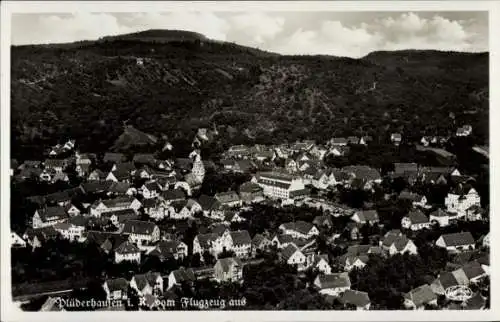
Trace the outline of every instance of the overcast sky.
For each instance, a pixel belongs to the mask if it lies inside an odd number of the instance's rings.
[[[210,38],[227,41],[285,54],[320,54],[355,57],[360,57],[377,50],[420,49],[453,50],[458,51],[488,51],[488,12],[465,12],[460,12],[185,12],[155,13],[41,14],[12,14],[12,44],[34,44],[67,42],[96,39],[103,36],[127,33],[150,29],[179,29],[199,32]]]

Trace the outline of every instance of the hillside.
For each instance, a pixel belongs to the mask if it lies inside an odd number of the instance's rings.
[[[12,124],[13,156],[19,158],[37,154],[40,144],[49,144],[71,137],[77,139],[81,149],[99,152],[110,148],[123,132],[124,122],[157,137],[168,136],[172,141],[186,142],[194,137],[197,127],[217,127],[226,144],[257,140],[268,143],[303,138],[324,141],[335,135],[364,135],[385,136],[392,131],[403,131],[407,137],[428,134],[445,134],[465,122],[472,124],[477,144],[486,144],[488,136],[488,53],[473,54],[427,51],[377,52],[360,59],[319,56],[282,56],[234,44],[206,40],[199,34],[153,31],[142,33],[71,44],[12,47]]]

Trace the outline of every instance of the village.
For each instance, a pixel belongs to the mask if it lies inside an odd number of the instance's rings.
[[[484,203],[476,187],[475,174],[466,172],[457,164],[438,166],[396,162],[389,172],[366,165],[352,164],[341,167],[328,166],[324,159],[346,156],[353,146],[369,146],[374,137],[336,137],[321,145],[308,140],[274,146],[258,145],[235,145],[228,148],[219,160],[205,160],[200,148],[206,142],[217,138],[206,129],[199,129],[193,142],[191,154],[170,159],[159,159],[155,153],[138,153],[130,157],[123,153],[111,152],[100,154],[78,150],[78,143],[70,139],[48,148],[47,155],[39,160],[12,160],[11,169],[12,190],[21,184],[67,187],[47,194],[26,196],[22,207],[27,213],[12,213],[11,218],[24,216],[27,220],[11,231],[12,252],[37,253],[48,247],[62,252],[95,247],[101,257],[109,259],[111,266],[127,268],[107,271],[97,279],[105,300],[129,302],[132,297],[137,300],[136,310],[170,310],[174,305],[161,305],[176,298],[176,290],[192,287],[197,298],[203,299],[205,295],[196,293],[196,282],[205,281],[222,285],[252,283],[246,275],[249,268],[276,262],[289,267],[304,282],[304,287],[319,295],[332,309],[377,309],[377,300],[371,297],[360,276],[370,270],[375,256],[382,262],[397,258],[422,257],[423,261],[430,260],[425,254],[445,254],[443,265],[423,283],[398,291],[402,309],[485,309],[489,303],[489,205]],[[44,295],[41,311],[64,310],[56,305],[55,294],[63,296],[87,285],[70,284],[58,287],[56,277],[49,281],[50,287],[35,287],[45,283],[41,277],[36,281],[18,281],[19,285],[30,285],[31,290],[14,293],[13,297],[24,303]],[[443,148],[446,137],[426,136],[416,143],[418,151],[435,153],[438,157],[447,158],[452,154]],[[205,189],[209,173],[228,180],[229,184]],[[29,269],[20,255],[12,258],[12,271]],[[407,143],[401,133],[392,133],[388,143],[396,147]],[[465,125],[456,129],[455,138],[468,137],[473,129]],[[133,267],[145,267],[146,262],[151,269],[137,274]],[[432,189],[444,191],[441,201]],[[72,185],[73,177],[78,178],[78,185]]]

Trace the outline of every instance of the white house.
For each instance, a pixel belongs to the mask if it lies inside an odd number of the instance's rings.
[[[69,240],[70,242],[75,241],[81,242],[85,240],[84,235],[85,230],[86,230],[84,225],[76,225],[72,223],[68,222],[63,222],[65,223],[59,223],[55,225],[54,224],[54,229],[65,239]]]
[[[351,284],[349,276],[347,272],[343,272],[341,273],[335,273],[324,275],[318,275],[314,281],[314,285],[319,289],[319,293],[326,295],[337,296],[342,293],[351,288]]]
[[[180,268],[169,273],[168,280],[168,287],[167,289],[169,290],[175,286],[187,282],[194,282],[196,279],[194,272],[191,268],[186,269],[183,267]]]
[[[163,293],[163,279],[160,273],[154,272],[149,272],[147,273],[134,275],[131,280],[130,283],[131,288],[135,289],[140,297],[147,295],[159,295]]]
[[[429,217],[429,221],[432,223],[434,222],[438,223],[440,227],[444,227],[449,225],[451,220],[457,217],[455,214],[451,214],[446,212],[440,208],[435,211],[431,213]]]
[[[20,237],[17,233],[13,232],[12,231],[10,236],[11,243],[11,247],[14,248],[25,248],[26,246],[26,241]]]
[[[306,257],[294,244],[290,244],[281,251],[281,256],[282,260],[286,262],[289,265],[296,265],[298,270],[301,271],[306,269]]]
[[[150,245],[160,240],[160,231],[159,227],[155,224],[151,222],[136,220],[129,220],[124,223],[122,234],[129,236],[129,240],[136,244],[140,246],[144,244]]]
[[[290,235],[295,238],[299,238],[308,239],[314,236],[319,235],[319,230],[312,224],[307,222],[301,221],[295,221],[297,222],[292,222],[281,224],[279,228],[283,234]]]
[[[475,249],[475,240],[470,232],[460,232],[458,233],[454,233],[441,235],[436,242],[436,246],[444,248],[448,250],[448,252],[455,253]]]
[[[110,301],[126,300],[128,296],[127,294],[129,283],[125,278],[116,278],[114,279],[110,279],[106,280],[103,284],[103,289],[106,294],[106,299]]]
[[[426,305],[437,306],[437,295],[433,291],[429,284],[424,284],[408,292],[403,295],[404,299],[404,306],[409,309],[424,309]]]
[[[41,228],[49,226],[53,226],[59,223],[65,222],[69,218],[64,208],[60,206],[54,206],[52,207],[47,207],[36,210],[33,216],[32,221],[32,226],[34,229]]]
[[[428,229],[430,226],[430,221],[424,213],[419,210],[411,210],[408,215],[402,218],[401,225],[403,228],[408,229],[415,231],[423,229]]]
[[[113,199],[103,200],[99,200],[92,204],[90,211],[91,216],[100,217],[102,213],[108,212],[128,209],[132,209],[137,212],[142,206],[141,202],[140,202],[135,198],[127,196],[122,197],[118,197]]]
[[[139,248],[131,242],[129,241],[125,241],[116,248],[115,253],[115,263],[119,263],[123,261],[128,261],[133,262],[140,263],[141,259],[141,252]]]
[[[167,211],[169,218],[179,220],[191,218],[197,213],[202,212],[202,208],[201,208],[200,204],[193,199],[186,199],[188,200],[174,201],[168,206]]]
[[[308,266],[314,270],[318,270],[320,272],[324,274],[331,274],[331,267],[328,262],[328,255],[314,255],[312,259],[312,262]]]
[[[161,191],[162,191],[161,187],[155,182],[150,182],[143,184],[141,188],[141,191],[144,198],[147,199],[155,198],[159,196]]]
[[[281,200],[294,199],[303,195],[307,193],[303,181],[299,178],[292,176],[288,174],[276,172],[264,172],[256,175],[252,180],[252,182],[255,182],[260,185],[263,189],[263,194],[268,197]]]
[[[184,242],[176,240],[168,240],[164,241],[160,241],[153,250],[148,253],[149,256],[157,256],[162,262],[168,258],[174,258],[175,260],[180,259],[187,257],[188,253],[188,246]]]
[[[467,213],[467,209],[475,205],[477,206],[481,206],[480,197],[476,190],[472,187],[468,188],[460,188],[460,187],[449,193],[445,199],[445,204],[448,212],[457,214],[457,216],[461,217],[465,217]]]

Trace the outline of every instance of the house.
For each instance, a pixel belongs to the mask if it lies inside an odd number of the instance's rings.
[[[218,259],[214,267],[214,279],[219,282],[227,281],[234,282],[238,282],[243,280],[243,263],[239,258],[235,257],[228,258]]]
[[[11,246],[13,248],[25,248],[27,244],[25,240],[21,238],[18,234],[12,231],[11,232],[10,236]]]
[[[198,199],[198,204],[199,204],[204,215],[205,216],[214,219],[224,220],[224,211],[221,204],[218,200],[213,197],[205,195],[201,195]]]
[[[470,221],[478,221],[483,220],[483,215],[485,211],[479,206],[478,205],[474,205],[466,209],[465,220]]]
[[[232,208],[235,207],[241,207],[242,205],[242,201],[239,197],[237,193],[233,191],[227,191],[229,192],[224,192],[215,194],[215,199],[220,202],[221,205],[224,206]]]
[[[59,181],[66,182],[70,181],[69,180],[69,178],[67,174],[63,172],[57,172],[55,173],[54,173],[50,181],[52,182],[50,183],[55,183]]]
[[[404,235],[397,229],[389,231],[385,234],[383,239],[380,243],[380,245],[384,251],[386,251],[390,256],[397,254],[403,254],[407,252],[413,255],[417,254],[417,248],[413,241],[409,239]]]
[[[365,210],[361,211],[357,211],[350,219],[359,224],[375,224],[379,222],[379,218],[378,213],[376,210]]]
[[[306,269],[306,256],[299,250],[297,246],[293,244],[290,244],[283,249],[282,250],[280,254],[280,257],[283,261],[289,265],[296,265],[298,271],[301,271]]]
[[[45,169],[48,170],[53,170],[57,173],[63,172],[63,171],[66,167],[68,162],[64,159],[46,159],[44,163]]]
[[[80,187],[84,194],[102,194],[108,191],[112,184],[112,182],[108,181],[99,181],[95,180],[97,181],[92,181],[86,182],[81,184]]]
[[[134,220],[138,219],[139,216],[138,216],[137,212],[132,209],[124,209],[120,210],[116,210],[103,213],[101,218],[105,221],[107,220],[117,227],[129,220]]]
[[[181,285],[184,283],[191,283],[197,280],[193,270],[190,268],[186,269],[183,267],[180,268],[169,273],[168,280],[168,286],[167,290],[169,290],[173,288],[173,287],[177,285]]]
[[[480,197],[476,190],[470,186],[466,186],[458,185],[460,186],[450,192],[445,199],[445,204],[448,212],[457,214],[460,217],[465,217],[468,209],[475,205],[481,207]]]
[[[83,220],[79,222],[81,223],[67,222],[58,223],[52,227],[65,239],[69,240],[71,242],[76,241],[81,242],[84,240],[85,224],[84,217],[79,217]]]
[[[248,173],[252,171],[252,170],[256,168],[256,164],[253,161],[249,160],[236,160],[234,164],[234,166],[232,170],[239,173]]]
[[[302,180],[301,179],[282,172],[272,171],[274,172],[261,172],[252,178],[252,182],[256,183],[263,188],[263,195],[271,198],[284,200],[297,198],[307,194],[308,192]]]
[[[229,210],[224,212],[224,222],[228,224],[229,225],[232,223],[240,223],[246,221],[246,219],[240,216],[238,212],[236,211]]]
[[[130,183],[124,182],[111,182],[108,189],[107,188],[108,194],[108,195],[113,196],[132,196],[136,194],[137,192],[136,188],[132,187]]]
[[[122,230],[122,234],[129,236],[129,240],[136,244],[140,246],[144,244],[152,244],[160,240],[160,231],[159,227],[155,224],[151,222],[136,220],[130,220],[125,222]]]
[[[243,203],[248,204],[260,202],[264,200],[263,188],[256,183],[252,182],[244,182],[239,188],[239,194],[240,198]]]
[[[217,244],[219,244],[219,248],[221,248],[221,242],[220,238],[217,234],[213,233],[209,233],[205,234],[199,234],[194,238],[193,243],[193,254],[197,253],[201,255],[205,252],[208,252],[215,256],[217,255],[216,248]]]
[[[453,286],[462,285],[466,285],[460,283],[452,272],[443,272],[438,275],[438,276],[430,285],[433,292],[438,295],[445,295],[446,290]]]
[[[104,213],[107,212],[122,210],[128,209],[132,209],[137,212],[139,208],[143,205],[135,198],[127,196],[122,197],[118,197],[111,199],[103,200],[99,200],[95,202],[91,205],[90,213],[92,216],[99,217]]]
[[[356,307],[356,310],[369,310],[371,303],[370,299],[367,292],[365,292],[354,290],[348,289],[340,295],[339,300],[340,303],[346,306],[352,306]]]
[[[312,259],[312,262],[307,266],[309,267],[320,272],[320,273],[327,274],[331,274],[331,268],[328,262],[328,255],[324,254],[326,255],[314,255]]]
[[[161,241],[157,244],[155,249],[148,253],[148,255],[158,257],[162,262],[169,258],[174,258],[175,260],[180,259],[184,259],[188,254],[188,246],[184,242],[176,240],[168,240],[166,241]]]
[[[144,199],[142,202],[142,206],[145,214],[146,214],[151,218],[155,220],[161,220],[167,216],[168,216],[168,212],[167,211],[168,205],[162,199],[156,198],[158,199]]]
[[[314,281],[314,285],[319,289],[319,293],[325,295],[337,296],[342,293],[351,288],[351,284],[349,276],[347,272],[343,272],[341,273],[335,273],[323,275],[318,275]]]
[[[455,219],[457,217],[455,214],[451,214],[446,212],[440,208],[431,213],[429,217],[429,221],[432,223],[438,223],[440,227],[444,227],[449,225],[451,220]]]
[[[265,236],[261,234],[257,234],[253,237],[252,242],[252,250],[254,253],[253,252],[254,257],[255,255],[256,250],[264,251],[268,249],[271,246],[272,242]]]
[[[186,196],[186,195],[182,189],[173,189],[171,190],[167,190],[162,192],[161,194],[161,198],[168,204],[173,203],[171,202],[185,200]]]
[[[142,185],[141,190],[142,194],[145,199],[149,199],[158,197],[162,189],[161,188],[156,182],[149,182]]]
[[[483,279],[488,276],[488,272],[484,270],[481,264],[477,261],[474,261],[467,263],[461,268],[458,270],[464,275],[465,275],[469,283],[477,283]]]
[[[486,248],[489,248],[490,246],[490,234],[489,232],[483,237],[482,242],[482,246]]]
[[[408,292],[403,295],[404,301],[404,306],[408,309],[424,309],[426,305],[437,306],[437,295],[433,291],[429,284],[424,284]]]
[[[106,294],[106,299],[110,301],[125,300],[127,299],[127,297],[129,282],[124,278],[115,278],[106,280],[103,284],[103,289]]]
[[[63,207],[59,206],[51,206],[36,210],[32,218],[32,226],[34,229],[41,228],[49,226],[53,226],[59,223],[65,222],[68,218],[68,215]]]
[[[403,190],[400,194],[398,198],[400,200],[406,200],[410,202],[411,202],[414,207],[423,207],[423,208],[427,207],[427,199],[425,196],[415,193],[410,192],[407,190]]]
[[[407,216],[403,217],[401,221],[401,226],[406,229],[410,229],[414,231],[431,228],[430,227],[430,221],[429,219],[422,211],[418,210],[413,210],[409,212]]]
[[[163,293],[163,279],[160,273],[154,272],[149,272],[144,274],[137,274],[133,276],[130,282],[130,286],[137,291],[140,297],[147,295],[147,294],[152,295],[159,295]]]
[[[130,182],[131,174],[130,172],[123,170],[116,170],[109,172],[105,179],[105,180],[109,181],[120,182]]]
[[[467,250],[475,249],[475,240],[470,232],[460,232],[456,233],[444,234],[439,237],[435,244],[439,247],[446,248],[449,252],[454,253],[461,252]]]
[[[133,262],[140,263],[141,259],[141,253],[139,248],[131,242],[127,240],[119,245],[115,250],[115,263],[119,263],[123,261],[128,261]]]
[[[313,224],[317,227],[322,227],[327,228],[329,229],[333,227],[333,224],[331,216],[327,215],[324,215],[320,216],[316,216],[313,221]]]
[[[392,133],[390,138],[391,142],[395,145],[399,145],[401,143],[402,139],[402,135],[399,133]]]
[[[34,249],[42,246],[44,242],[48,240],[57,238],[59,235],[57,231],[55,230],[53,226],[49,226],[35,229],[29,228],[26,230],[22,237],[27,243],[29,245]]]
[[[332,155],[336,157],[348,155],[350,151],[350,147],[348,146],[341,145],[339,146],[334,146],[328,149],[327,155]]]
[[[169,218],[179,220],[191,218],[197,213],[202,212],[202,207],[193,199],[185,199],[180,201],[171,202],[167,209],[167,211]]]
[[[252,240],[247,230],[240,230],[238,231],[232,231],[228,233],[230,240],[230,245],[229,250],[233,251],[237,257],[242,258],[247,258],[251,256],[252,250]],[[226,245],[222,247],[227,247]]]
[[[234,145],[229,148],[225,153],[226,156],[240,159],[244,158],[248,158],[251,154],[251,149],[248,147],[244,145]]]
[[[106,180],[107,176],[108,175],[104,172],[98,169],[94,170],[89,174],[89,175],[87,179],[89,181],[101,181]]]
[[[369,258],[369,254],[353,254],[347,253],[339,258],[339,261],[345,271],[349,272],[353,269],[358,268],[356,269],[361,269],[367,265]]]
[[[378,184],[382,182],[382,178],[380,172],[375,169],[365,165],[352,165],[348,166],[342,167],[342,171],[348,174],[351,178],[351,180],[356,178],[364,180],[367,183],[373,184],[376,183]]]
[[[279,227],[280,231],[284,234],[293,236],[295,238],[300,238],[307,239],[319,235],[319,231],[313,224],[303,221],[298,221],[294,222],[290,222],[282,224]]]

